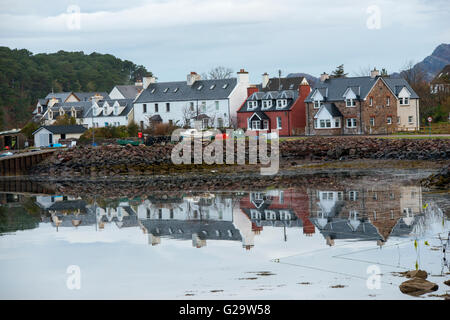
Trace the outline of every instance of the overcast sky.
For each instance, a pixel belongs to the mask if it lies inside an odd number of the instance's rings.
[[[338,64],[344,64],[346,72],[355,75],[368,66],[386,67],[389,72],[397,71],[411,60],[418,62],[431,53],[438,44],[450,42],[450,0],[395,0],[349,1],[257,0],[110,0],[106,1],[92,0],[0,0],[0,45],[15,48],[26,48],[34,53],[55,52],[59,50],[109,53],[145,66],[162,81],[182,80],[191,71],[204,72],[219,64],[237,71],[242,67],[250,72],[252,82],[259,82],[264,71],[274,76],[279,68],[285,75],[292,72],[305,72],[317,76],[324,71],[331,72]],[[79,9],[80,15],[74,14]]]

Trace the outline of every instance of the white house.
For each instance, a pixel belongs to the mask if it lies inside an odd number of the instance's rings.
[[[82,124],[86,127],[90,128],[93,127],[124,126],[128,125],[134,121],[133,112],[133,99],[119,99],[117,100],[107,100],[93,101],[90,108],[87,109],[82,119]]]
[[[191,125],[195,119],[201,119],[205,126],[220,127],[225,127],[232,126],[236,120],[238,110],[247,97],[247,89],[249,86],[249,74],[242,68],[237,74],[237,78],[210,80],[201,80],[201,76],[194,72],[189,73],[186,81],[168,82],[156,83],[155,78],[144,78],[143,85],[144,89],[135,100],[134,107],[134,120],[142,127],[148,127],[150,123],[150,119],[157,119],[165,123],[171,123],[181,125]]]
[[[79,139],[82,134],[88,129],[80,125],[63,125],[59,126],[43,126],[33,132],[35,147],[46,147],[52,144],[58,143],[60,139]]]

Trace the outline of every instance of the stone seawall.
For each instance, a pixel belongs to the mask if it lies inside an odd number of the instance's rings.
[[[187,171],[231,167],[224,165],[174,165],[171,160],[171,155],[174,144],[162,144],[148,146],[125,146],[113,145],[96,147],[86,146],[80,146],[59,152],[36,166],[29,172],[33,175],[70,176],[149,175],[182,172]],[[417,160],[450,160],[450,139],[390,139],[355,137],[310,137],[310,138],[280,141],[280,157],[281,163],[294,164],[303,161],[323,162],[337,160],[372,159]],[[248,164],[248,148],[246,148],[245,160]],[[226,154],[224,145],[224,163]]]

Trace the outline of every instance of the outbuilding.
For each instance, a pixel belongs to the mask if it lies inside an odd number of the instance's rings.
[[[55,126],[43,126],[33,132],[35,147],[46,147],[52,144],[58,143],[60,139],[61,140],[72,139],[79,139],[82,134],[87,130],[84,126],[80,125],[59,125]]]

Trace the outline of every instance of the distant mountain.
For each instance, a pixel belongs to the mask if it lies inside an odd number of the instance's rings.
[[[320,79],[306,73],[291,73],[287,75],[287,78],[292,77],[305,77],[309,83],[311,85],[309,86],[314,86],[314,84]]]
[[[436,75],[440,71],[447,65],[450,64],[450,44],[441,44],[435,48],[431,55],[426,57],[420,62],[414,65],[413,69],[419,69],[425,71],[425,77],[427,81],[431,81]],[[401,73],[394,73],[390,75],[393,77],[399,77]]]

